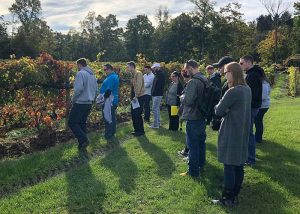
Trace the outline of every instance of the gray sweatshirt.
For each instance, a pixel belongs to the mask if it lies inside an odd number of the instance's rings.
[[[82,104],[92,104],[92,103],[95,99],[97,88],[97,80],[92,70],[92,69],[87,66],[81,69],[77,74],[75,78],[74,87],[74,93],[73,100],[72,98],[73,103]]]

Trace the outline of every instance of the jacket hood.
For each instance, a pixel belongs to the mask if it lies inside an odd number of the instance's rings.
[[[248,74],[250,72],[255,72],[259,74],[261,76],[263,76],[264,72],[264,71],[259,65],[255,65],[245,73]]]
[[[85,67],[84,67],[81,69],[87,71],[90,75],[94,75],[94,74],[91,68],[87,66]]]

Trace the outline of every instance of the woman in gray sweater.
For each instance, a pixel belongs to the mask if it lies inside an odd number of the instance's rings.
[[[181,96],[183,88],[181,83],[179,79],[180,77],[180,73],[176,71],[172,72],[170,77],[172,82],[171,83],[167,92],[166,101],[167,106],[168,110],[169,118],[169,130],[176,131],[178,131],[179,125],[179,118],[178,114],[174,115],[171,114],[171,110],[172,106],[176,106],[179,110],[180,103],[180,99],[179,97]]]
[[[212,201],[213,203],[231,206],[237,202],[237,197],[240,191],[244,176],[244,163],[246,162],[248,155],[248,143],[250,126],[251,112],[251,88],[246,84],[241,66],[235,62],[225,65],[225,77],[228,82],[229,89],[222,98],[215,108],[216,115],[223,117],[218,138],[218,161],[224,164],[224,188],[221,199]]]

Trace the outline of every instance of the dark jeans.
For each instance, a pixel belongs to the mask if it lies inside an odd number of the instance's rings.
[[[131,113],[134,130],[134,132],[139,134],[140,133],[144,133],[144,125],[142,115],[142,111],[144,104],[144,96],[140,96],[142,97],[138,97],[138,101],[140,106],[139,108],[133,109],[131,105]]]
[[[90,113],[92,105],[90,104],[75,104],[77,103],[73,104],[73,105],[69,115],[68,125],[77,139],[80,147],[83,143],[88,142],[88,139],[86,133],[87,132],[86,127],[86,123],[88,116]]]
[[[144,95],[144,107],[143,105],[144,112],[144,119],[145,121],[149,121],[150,119],[150,103],[152,96],[150,95],[146,95],[148,94]]]
[[[179,117],[178,115],[172,116],[171,115],[171,107],[172,106],[168,105],[167,106],[169,117],[169,130],[176,131],[178,131],[179,125]]]
[[[250,131],[248,147],[248,163],[253,164],[255,164],[256,160],[255,161],[256,151],[256,142],[255,137],[253,132],[253,128],[255,117],[257,116],[259,109],[260,108],[251,108],[251,116]]]
[[[233,197],[238,195],[240,191],[243,182],[244,176],[244,164],[237,166],[224,164],[224,189],[229,193],[229,197]]]
[[[105,138],[108,139],[114,136],[116,132],[116,113],[117,105],[113,105],[111,108],[111,111],[112,123],[109,124],[106,120],[104,120],[105,122]],[[104,114],[102,110],[103,116],[104,119]]]
[[[263,118],[265,114],[268,110],[270,108],[263,108],[261,109],[260,109],[255,119],[255,122],[254,120],[256,130],[255,135],[256,142],[260,143],[262,142],[262,138],[264,129],[263,122]]]
[[[202,120],[187,120],[186,125],[186,138],[189,149],[189,161],[188,165],[189,165],[188,171],[189,175],[193,176],[198,177],[200,172],[200,168],[204,167],[205,163],[206,155],[206,146],[205,142],[206,138],[206,131],[205,133],[206,124],[205,119],[200,119]]]

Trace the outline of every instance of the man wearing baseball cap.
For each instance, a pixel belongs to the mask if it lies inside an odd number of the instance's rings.
[[[218,62],[213,64],[214,67],[218,68],[220,74],[223,75],[224,75],[224,69],[225,65],[229,63],[234,61],[232,57],[228,56],[225,56],[221,58]],[[223,84],[222,89],[222,97],[228,89],[227,81]]]
[[[160,119],[160,105],[163,95],[164,90],[165,78],[160,68],[160,64],[158,63],[154,63],[151,67],[154,72],[155,76],[153,82],[151,93],[151,94],[153,98],[153,104],[152,108],[154,120],[152,126],[151,124],[150,128],[159,128],[160,124],[161,126]]]

